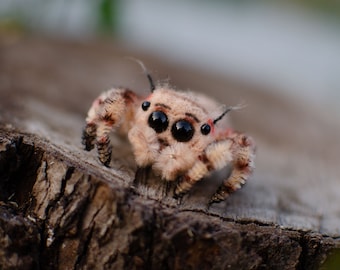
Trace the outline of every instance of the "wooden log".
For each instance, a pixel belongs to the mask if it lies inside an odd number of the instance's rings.
[[[215,187],[217,175],[203,181],[178,205],[156,176],[151,176],[146,185],[132,186],[136,167],[129,146],[123,138],[113,137],[114,150],[112,168],[106,168],[97,161],[96,153],[83,151],[80,140],[86,110],[94,97],[111,81],[121,84],[130,80],[131,63],[120,60],[122,55],[132,55],[118,47],[94,42],[85,44],[33,38],[2,42],[1,54],[0,133],[0,269],[228,269],[318,269],[330,252],[340,248],[339,235],[339,204],[321,215],[302,195],[304,191],[303,185],[292,186],[300,189],[293,193],[286,185],[281,185],[267,177],[274,171],[281,167],[265,169],[264,162],[277,158],[279,164],[285,154],[277,150],[279,157],[271,156],[275,148],[266,148],[268,139],[259,132],[255,134],[267,157],[259,159],[259,171],[247,186],[225,202],[207,209],[206,204]],[[278,182],[287,181],[290,172],[276,174]],[[245,96],[261,100],[246,90],[242,90]],[[262,97],[276,101],[269,93],[262,92]],[[253,127],[249,120],[243,119],[244,126]],[[143,81],[142,76],[134,88],[138,90]],[[300,155],[299,166],[303,166],[305,160]],[[318,191],[328,195],[331,188]],[[307,116],[300,112],[296,117],[302,118]],[[306,183],[306,177],[295,173]],[[328,204],[326,197],[320,204]],[[179,79],[179,85],[186,85]],[[151,63],[157,62],[150,58]]]

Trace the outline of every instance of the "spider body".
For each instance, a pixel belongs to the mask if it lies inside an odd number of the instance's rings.
[[[224,179],[223,183],[212,197],[209,203],[213,203],[223,201],[233,192],[240,188],[250,176],[254,168],[255,146],[253,141],[250,137],[232,130],[223,123],[223,116],[233,108],[226,108],[220,116],[214,119],[211,113],[220,107],[218,103],[204,96],[187,92],[176,91],[169,87],[165,86],[154,87],[150,77],[152,92],[147,98],[142,98],[126,88],[115,88],[103,93],[93,102],[86,119],[86,125],[83,132],[83,142],[86,150],[91,150],[97,145],[99,159],[105,166],[109,166],[112,150],[109,135],[112,131],[128,135],[138,168],[150,168],[165,181],[178,181],[174,191],[174,197],[180,198],[189,191],[193,185],[214,170],[218,170],[230,164],[232,169],[230,175]]]

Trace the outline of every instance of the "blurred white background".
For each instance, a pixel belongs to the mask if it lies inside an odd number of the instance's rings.
[[[108,33],[124,41],[134,49],[138,48],[173,63],[192,66],[203,71],[235,78],[246,82],[264,86],[263,89],[284,92],[306,101],[327,106],[331,110],[337,110],[340,98],[340,15],[340,5],[333,1],[285,1],[285,3],[273,3],[269,1],[203,1],[185,0],[163,1],[141,0],[114,1],[56,0],[51,1],[35,0],[1,0],[0,5],[0,18],[2,22],[13,20],[30,30],[47,34],[79,39],[88,38],[98,34],[99,24]]]

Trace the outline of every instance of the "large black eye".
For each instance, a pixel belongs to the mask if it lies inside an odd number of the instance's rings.
[[[201,133],[204,135],[208,135],[210,133],[211,129],[210,125],[208,124],[203,124],[201,127]]]
[[[160,133],[166,130],[168,126],[168,119],[165,113],[161,111],[154,111],[149,117],[148,122],[149,126],[154,129],[157,133]]]
[[[194,129],[192,125],[188,121],[184,120],[179,120],[173,124],[171,131],[173,136],[177,141],[182,142],[186,142],[190,141],[194,134]]]
[[[142,109],[145,111],[147,111],[151,104],[149,101],[144,101],[142,104]]]

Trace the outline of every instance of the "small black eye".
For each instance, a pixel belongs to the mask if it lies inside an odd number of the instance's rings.
[[[154,129],[157,133],[160,133],[166,130],[168,126],[168,119],[165,113],[161,111],[154,111],[149,117],[148,122],[149,126]]]
[[[208,124],[203,124],[201,127],[201,133],[204,135],[208,135],[210,133],[211,129],[210,125]]]
[[[147,111],[151,104],[149,101],[144,101],[142,104],[142,109],[145,111]]]
[[[192,125],[188,121],[184,120],[180,120],[173,124],[171,131],[173,136],[177,141],[182,142],[186,142],[190,141],[194,134],[194,129]]]

